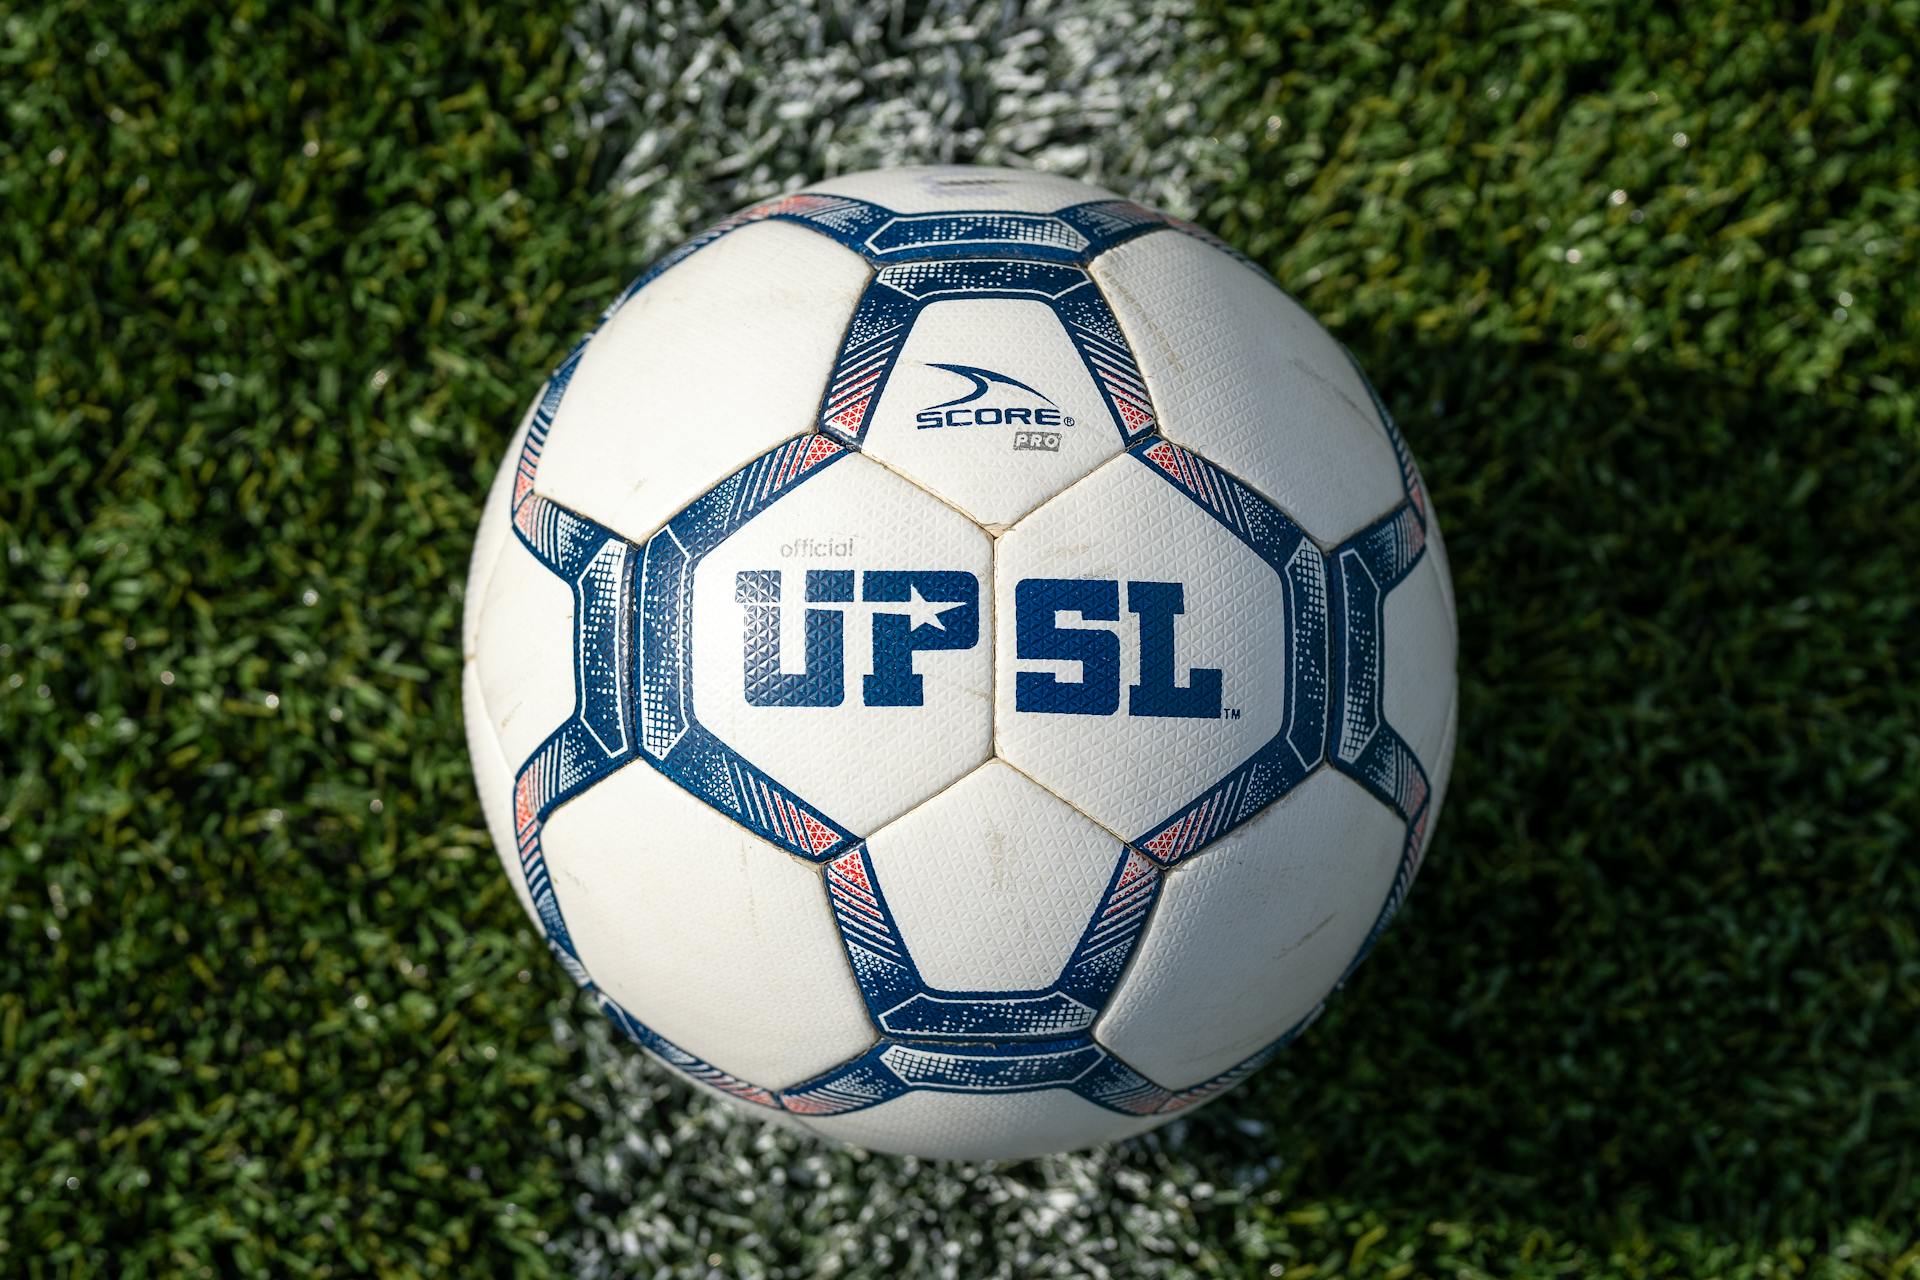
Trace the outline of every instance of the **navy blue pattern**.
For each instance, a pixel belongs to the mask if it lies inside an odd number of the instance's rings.
[[[873,1021],[882,1034],[903,1041],[1009,1041],[1059,1037],[1089,1030],[1131,956],[1159,890],[1160,875],[1154,865],[1134,850],[1123,849],[1100,901],[1060,976],[1046,989],[1009,992],[939,990],[926,983],[915,965],[888,906],[864,844],[836,858],[827,868],[827,890],[855,978]]]
[[[937,1045],[885,1040],[849,1062],[775,1095],[771,1104],[802,1116],[834,1116],[864,1109],[916,1090],[975,1094],[1022,1093],[1057,1087],[1113,1112],[1140,1117],[1174,1114],[1209,1100],[1243,1081],[1295,1039],[1322,1011],[1318,1006],[1296,1025],[1241,1062],[1196,1085],[1175,1090],[1156,1084],[1087,1036],[1040,1042]]]
[[[775,447],[708,491],[650,538],[643,549],[637,604],[641,641],[634,656],[633,684],[639,689],[639,744],[644,758],[670,780],[771,842],[810,860],[823,860],[839,853],[854,833],[761,770],[699,723],[692,705],[692,611],[695,569],[709,551],[792,488],[846,456],[841,446],[821,435],[803,435]]]
[[[880,264],[859,303],[831,375],[820,415],[821,429],[855,447],[864,439],[873,406],[877,403],[918,311],[937,301],[957,299],[1012,298],[1043,302],[1056,313],[1102,395],[1123,442],[1138,440],[1152,430],[1154,419],[1145,381],[1109,305],[1084,267],[1047,256],[991,258],[920,256],[903,262]]]
[[[1287,615],[1280,622],[1287,638],[1285,718],[1271,739],[1201,795],[1142,834],[1134,843],[1168,866],[1197,853],[1267,807],[1300,783],[1325,759],[1327,735],[1328,646],[1327,567],[1325,556],[1298,525],[1247,485],[1188,450],[1159,438],[1135,446],[1130,455],[1193,501],[1264,560],[1280,580]]]
[[[528,492],[513,511],[513,524],[520,541],[550,570],[569,583],[575,600],[574,645],[576,705],[573,714],[540,745],[515,776],[513,810],[517,852],[526,887],[549,940],[578,980],[585,980],[545,864],[540,835],[546,819],[557,806],[632,759],[631,707],[623,661],[629,641],[629,598],[633,547],[607,529]]]
[[[1431,781],[1414,751],[1385,719],[1382,703],[1384,684],[1384,611],[1387,594],[1411,573],[1425,553],[1427,523],[1413,496],[1420,488],[1408,462],[1408,500],[1335,550],[1330,587],[1340,638],[1333,651],[1333,702],[1329,734],[1331,766],[1356,780],[1408,824],[1395,880],[1378,916],[1341,982],[1360,964],[1397,911],[1417,873],[1431,816]]]

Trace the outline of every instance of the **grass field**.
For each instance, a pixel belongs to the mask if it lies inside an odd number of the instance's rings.
[[[1920,1276],[1920,92],[1920,4],[1689,6],[1021,5],[684,9],[355,3],[276,9],[141,0],[0,9],[0,1245],[0,1275],[190,1275]],[[1265,264],[1352,346],[1404,423],[1447,531],[1461,612],[1462,742],[1446,816],[1410,908],[1326,1019],[1236,1096],[1150,1138],[1108,1151],[989,1170],[869,1158],[763,1130],[712,1106],[612,1041],[532,935],[486,842],[459,728],[457,613],[479,502],[525,398],[621,283],[701,221],[802,175],[890,159],[976,157],[1074,169],[1198,216]]]

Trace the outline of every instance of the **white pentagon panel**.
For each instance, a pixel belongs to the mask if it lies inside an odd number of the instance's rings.
[[[1091,271],[1112,306],[1146,378],[1163,434],[1245,480],[1324,543],[1336,543],[1394,507],[1404,496],[1401,468],[1369,393],[1343,350],[1314,318],[1260,273],[1193,236],[1158,231],[1123,244],[1094,260]]]
[[[795,1084],[863,1051],[874,1039],[816,872],[694,799],[644,762],[622,768],[557,808],[544,825],[543,847],[558,899],[581,962],[597,986],[653,1031],[722,1070],[769,1089]]]
[[[991,754],[992,644],[986,621],[993,552],[990,538],[967,518],[876,463],[855,454],[824,468],[727,537],[699,563],[693,590],[693,711],[702,724],[751,763],[857,834],[870,832],[977,767]],[[777,574],[777,609],[742,584]],[[777,625],[777,663],[767,661],[769,614]],[[809,648],[813,627],[833,636],[832,647]]]
[[[1194,799],[1274,737],[1282,725],[1287,641],[1283,589],[1277,573],[1244,543],[1135,457],[1123,455],[1037,510],[999,539],[996,575],[996,748],[1000,755],[1109,829],[1131,840]],[[1173,682],[1192,689],[1197,668],[1219,672],[1219,709],[1210,716],[1134,714],[1133,685],[1144,682],[1140,639],[1146,619],[1134,609],[1166,584],[1178,586],[1182,611],[1173,616]],[[1022,709],[1021,673],[1043,673],[1092,708],[1071,713]],[[1063,653],[1089,646],[1106,651],[1115,663],[1032,656],[1049,650]],[[1118,617],[1089,620],[1074,597],[1083,592]],[[1027,625],[1060,633],[1022,647],[1021,613],[1033,617]],[[1086,585],[1055,589],[1062,580]]]
[[[1089,923],[1123,851],[1118,841],[1004,762],[993,761],[873,835],[867,844],[875,875],[922,980],[935,987],[961,991],[1013,991],[1046,988],[1058,978]]]
[[[1456,636],[1443,592],[1441,567],[1431,554],[1432,542],[1428,544],[1429,553],[1388,593],[1384,606],[1384,668],[1383,711],[1386,722],[1402,736],[1430,775],[1441,765],[1446,728],[1455,700]]]
[[[810,427],[843,332],[870,272],[858,256],[817,232],[779,221],[764,221],[733,230],[665,272],[632,297],[591,339],[566,390],[539,465],[537,492],[629,538],[641,540],[702,492],[766,449]]]
[[[976,299],[935,302],[917,316],[904,347],[869,417],[863,450],[989,526],[1005,526],[1121,450],[1121,431],[1054,309],[1036,300]]]
[[[575,599],[571,586],[543,565],[508,529],[508,542],[501,550],[482,599],[472,661],[491,730],[505,758],[516,771],[548,736],[572,715],[577,703],[574,631]]]
[[[1111,192],[1053,174],[1003,168],[964,166],[910,166],[893,169],[853,173],[824,181],[804,189],[809,192],[839,195],[871,202],[903,214],[957,210],[986,210],[1047,213],[1077,204],[1117,199]]]
[[[1349,965],[1378,916],[1395,876],[1406,836],[1405,824],[1351,779],[1325,767],[1256,818],[1167,875],[1158,907],[1132,964],[1095,1028],[1096,1039],[1149,1078],[1174,1090],[1198,1084],[1238,1064],[1292,1028],[1326,997]]]
[[[866,1109],[831,1117],[805,1117],[801,1123],[825,1136],[873,1151],[903,1154],[937,1153],[943,1158],[961,1160],[1017,1160],[1131,1137],[1165,1124],[1172,1115],[1140,1117],[1113,1112],[1060,1088],[1019,1094],[977,1095],[927,1091],[910,1093]]]

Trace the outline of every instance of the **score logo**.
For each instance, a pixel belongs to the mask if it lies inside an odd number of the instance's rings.
[[[932,363],[926,366],[952,373],[969,381],[971,392],[924,409],[915,414],[916,427],[921,430],[959,427],[1007,425],[1017,428],[1012,434],[1012,450],[1059,452],[1062,428],[1074,426],[1074,421],[1049,397],[1028,384],[993,370],[960,364]],[[1004,395],[1029,398],[1040,403],[1025,405],[987,405],[976,403],[997,389]]]

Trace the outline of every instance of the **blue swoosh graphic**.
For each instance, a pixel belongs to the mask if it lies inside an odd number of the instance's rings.
[[[984,396],[989,391],[991,383],[1000,383],[1026,392],[1044,401],[1051,406],[1054,402],[1031,386],[1003,374],[982,368],[955,364],[928,362],[928,366],[959,375],[973,382],[973,390],[961,397],[927,407],[931,409],[941,409],[971,402]]]

